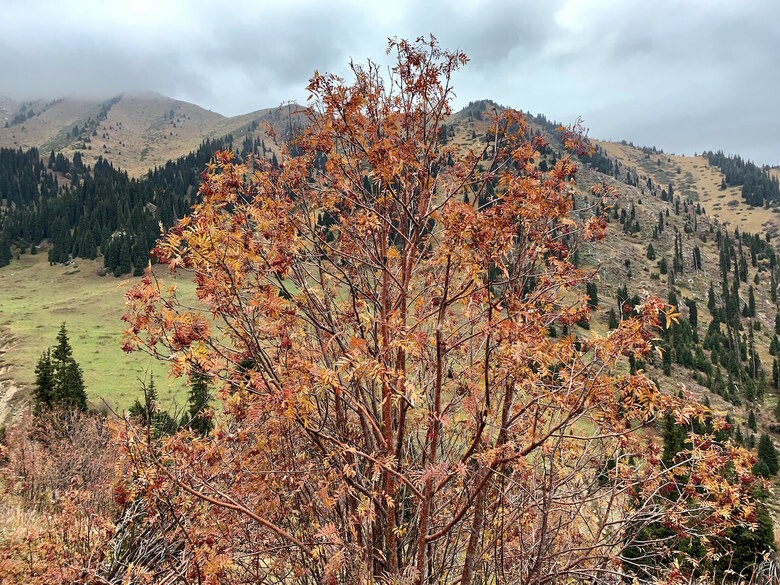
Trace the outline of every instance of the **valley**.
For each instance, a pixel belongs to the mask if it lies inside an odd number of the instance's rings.
[[[75,360],[82,366],[89,408],[123,413],[134,407],[148,417],[147,433],[156,424],[143,406],[145,387],[153,375],[156,390],[155,413],[175,413],[153,432],[164,434],[175,428],[191,392],[185,379],[169,377],[171,363],[152,360],[141,352],[126,354],[121,350],[126,291],[138,285],[156,234],[175,225],[195,201],[201,174],[215,149],[230,148],[239,159],[255,156],[257,166],[274,177],[285,154],[264,131],[267,124],[279,134],[294,126],[289,113],[270,109],[228,119],[187,104],[173,105],[166,97],[129,95],[99,106],[69,100],[4,108],[33,114],[0,133],[14,148],[41,147],[39,161],[7,153],[6,159],[28,183],[10,181],[13,195],[4,198],[5,238],[12,257],[0,270],[0,420],[12,425],[30,405],[39,357],[54,341],[61,323],[67,325]],[[590,242],[573,233],[568,239],[576,266],[594,277],[584,290],[570,291],[564,302],[574,304],[589,290],[590,317],[571,325],[550,327],[549,337],[579,344],[608,337],[652,294],[678,307],[679,319],[652,339],[655,350],[642,359],[623,356],[611,372],[617,381],[643,371],[665,395],[700,401],[711,409],[700,424],[712,424],[713,417],[726,417],[729,440],[754,449],[762,434],[777,439],[779,429],[778,334],[776,239],[780,233],[776,201],[753,207],[744,202],[741,185],[725,185],[725,174],[705,156],[681,156],[620,143],[593,140],[594,153],[579,155],[579,172],[570,184],[577,221],[604,214],[605,238]],[[502,110],[487,100],[472,103],[446,120],[440,136],[454,156],[485,160],[490,146],[490,114]],[[562,155],[559,132],[543,116],[529,116],[531,136],[543,143],[532,163],[550,173]],[[207,312],[207,296],[183,275],[172,279],[185,306]],[[665,448],[675,423],[669,416],[640,434]],[[107,142],[98,152],[85,148],[84,131],[68,136],[70,125],[93,127]],[[579,434],[596,433],[596,420],[583,419],[570,427]],[[304,291],[271,293],[268,310]],[[499,188],[473,202],[481,209],[495,205]],[[780,506],[770,499],[765,507],[777,522]],[[155,263],[150,270],[168,281],[166,267]],[[617,197],[602,199],[593,193],[613,188]],[[37,201],[30,205],[28,185],[35,183]],[[181,325],[188,334],[197,329],[188,319]],[[253,298],[249,312],[264,304]]]
[[[167,365],[140,354],[125,355],[121,348],[122,333],[127,325],[120,319],[124,311],[124,292],[136,279],[99,276],[103,262],[77,259],[66,265],[49,265],[45,254],[32,255],[26,254],[0,271],[0,338],[7,346],[2,354],[2,378],[10,382],[0,399],[0,421],[20,415],[19,408],[29,403],[30,390],[34,383],[36,363],[46,348],[52,345],[61,324],[65,322],[74,346],[74,356],[83,368],[89,403],[99,409],[107,406],[119,412],[127,408],[142,395],[141,387],[153,374],[162,407],[173,410],[180,409],[186,400],[186,388],[181,380],[169,379]],[[192,283],[179,278],[175,283],[186,299],[192,296]]]

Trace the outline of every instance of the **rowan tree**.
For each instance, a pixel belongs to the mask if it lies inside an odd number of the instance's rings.
[[[638,573],[640,565],[624,562],[629,545],[645,559],[669,558],[669,540],[635,542],[645,526],[661,522],[673,533],[705,535],[750,518],[751,457],[746,451],[695,436],[670,467],[662,464],[659,442],[646,430],[661,412],[688,423],[707,411],[690,398],[666,397],[641,371],[623,376],[614,370],[621,357],[649,353],[658,327],[677,319],[673,308],[653,297],[638,303],[607,337],[549,336],[551,326],[564,330],[590,316],[583,289],[591,274],[573,266],[567,242],[603,238],[605,219],[572,214],[577,157],[589,149],[577,129],[560,129],[565,151],[545,173],[535,166],[547,141],[531,133],[524,115],[510,109],[486,112],[487,138],[465,152],[441,141],[441,128],[451,113],[451,75],[468,61],[464,53],[442,51],[433,38],[388,43],[395,62],[386,78],[378,64],[352,65],[353,82],[317,73],[309,82],[308,123],[273,165],[257,158],[239,165],[230,152],[218,152],[205,174],[196,206],[157,245],[155,257],[174,271],[191,272],[202,309],[192,309],[151,273],[128,292],[126,351],[144,350],[170,363],[174,375],[200,374],[220,384],[221,411],[215,428],[202,438],[187,431],[152,443],[128,426],[123,437],[134,471],[124,479],[123,491],[178,510],[184,519],[176,537],[187,553],[181,567],[191,579],[214,582],[431,583],[600,581]],[[611,199],[610,190],[596,184],[592,195]]]

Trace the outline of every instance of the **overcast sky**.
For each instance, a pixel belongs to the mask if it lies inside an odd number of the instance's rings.
[[[305,86],[313,71],[343,73],[349,58],[382,60],[388,36],[408,37],[434,32],[444,47],[463,49],[472,60],[456,79],[457,108],[482,97],[568,123],[582,116],[593,137],[630,141],[684,154],[719,148],[765,163],[780,165],[780,0],[656,0],[418,1],[361,2],[344,0],[312,1],[174,1],[0,0],[0,94],[17,99],[68,96],[108,97],[124,91],[153,90],[230,116],[306,97]]]

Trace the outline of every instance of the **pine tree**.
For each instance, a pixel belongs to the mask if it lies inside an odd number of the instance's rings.
[[[595,310],[598,305],[598,293],[597,286],[595,282],[586,283],[586,292],[588,299],[587,303],[591,310]]]
[[[692,329],[693,329],[694,333],[696,332],[698,325],[698,311],[696,301],[692,299],[685,299],[685,302],[688,308],[689,312],[689,317],[688,319]]]
[[[51,359],[51,350],[46,350],[39,360],[35,370],[36,378],[33,394],[34,409],[36,414],[47,408],[52,407],[54,396],[54,387],[55,383],[54,376],[54,370]]]
[[[716,302],[713,284],[711,280],[708,295],[708,301],[707,305],[709,310],[711,314],[715,311],[716,307]]]
[[[130,248],[127,238],[123,237],[119,255],[118,263],[114,271],[114,276],[119,276],[125,274],[130,273],[132,269],[131,261]]]
[[[757,429],[757,424],[754,412],[753,410],[750,410],[748,418],[747,427],[754,431],[758,430]]]
[[[58,368],[60,367],[72,358],[72,349],[70,345],[65,324],[63,323],[61,326],[57,336],[57,342],[52,353],[52,358]]]
[[[72,351],[68,338],[65,325],[63,322],[57,337],[57,342],[51,353],[51,357],[54,371],[53,404],[78,408],[86,411],[86,395],[81,368],[73,358]]]
[[[84,386],[83,375],[81,368],[74,359],[70,359],[58,372],[58,381],[56,391],[56,395],[60,403],[66,406],[78,408],[83,411],[87,409],[86,395]]]
[[[608,329],[612,330],[617,328],[619,324],[617,316],[615,310],[611,308],[608,315]]]
[[[131,417],[140,419],[144,426],[151,426],[153,421],[153,417],[157,409],[157,393],[154,381],[153,374],[148,385],[142,383],[142,389],[144,396],[144,401],[142,404],[137,398],[134,404],[130,407],[129,412]]]
[[[653,246],[652,243],[649,243],[647,249],[647,258],[650,260],[655,260],[656,256],[656,254]]]
[[[701,270],[702,266],[701,253],[699,247],[695,245],[693,252],[693,266],[695,270]]]
[[[213,422],[206,412],[211,400],[210,384],[207,378],[201,374],[195,373],[191,377],[190,388],[188,398],[189,419],[188,426],[193,430],[200,434],[205,435],[213,428]]]
[[[667,468],[672,467],[676,456],[684,447],[685,435],[684,429],[677,424],[672,414],[668,412],[663,419],[663,429],[662,433],[663,439],[663,446],[662,461]]]
[[[764,463],[772,477],[780,470],[780,463],[777,452],[772,440],[768,434],[764,433],[760,437],[757,449],[758,459],[758,463]]]

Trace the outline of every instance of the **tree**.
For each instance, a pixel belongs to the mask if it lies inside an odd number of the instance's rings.
[[[693,250],[693,266],[695,270],[701,270],[702,266],[701,253],[699,247],[695,246]]]
[[[749,412],[747,425],[750,430],[756,431],[757,429],[757,423],[754,411],[750,410]]]
[[[51,359],[51,350],[46,350],[42,355],[37,364],[35,371],[36,376],[35,387],[33,391],[33,400],[35,412],[40,413],[43,409],[50,408],[53,404],[54,398],[55,374]]]
[[[692,329],[695,338],[698,325],[698,311],[696,301],[693,299],[685,299],[685,303],[688,308],[689,317],[688,319]]]
[[[259,161],[251,168],[220,151],[206,173],[193,211],[160,241],[154,255],[173,270],[192,270],[205,314],[189,308],[148,275],[127,293],[125,350],[143,350],[171,362],[173,375],[201,374],[218,383],[222,414],[215,431],[194,440],[189,432],[151,444],[129,433],[124,446],[134,465],[123,481],[155,478],[136,492],[150,506],[172,506],[186,516],[188,572],[215,582],[258,582],[251,559],[262,559],[262,578],[270,582],[430,582],[436,579],[458,580],[461,584],[536,581],[544,575],[590,582],[629,576],[622,554],[637,538],[635,527],[668,517],[673,534],[718,531],[747,514],[750,454],[707,441],[679,455],[679,469],[690,473],[694,485],[674,499],[662,495],[670,476],[645,428],[663,411],[684,418],[703,416],[705,409],[691,398],[666,397],[644,373],[614,375],[619,359],[647,354],[659,329],[678,319],[674,310],[656,298],[643,299],[608,337],[549,336],[550,325],[569,327],[589,311],[586,303],[560,303],[591,277],[573,265],[562,233],[579,233],[589,239],[605,237],[604,218],[576,219],[569,183],[576,169],[573,154],[585,152],[578,131],[564,130],[564,152],[546,174],[537,170],[539,140],[531,140],[526,118],[512,109],[488,114],[489,138],[475,156],[438,143],[438,128],[450,115],[450,76],[467,58],[422,40],[389,42],[398,60],[385,80],[378,65],[352,66],[355,83],[316,73],[309,86],[312,107],[292,154],[282,148],[278,167]],[[670,543],[666,539],[645,544],[643,557],[656,573]],[[325,212],[334,218],[330,239],[316,218]],[[610,199],[611,191],[597,184],[593,195]],[[594,506],[613,497],[630,505]],[[491,185],[497,196],[479,205]],[[465,189],[475,194],[472,204],[462,202]],[[314,164],[325,157],[324,174]]]
[[[648,259],[651,260],[655,260],[656,256],[656,254],[653,246],[652,243],[648,244],[648,245],[646,254]]]
[[[80,367],[73,357],[72,350],[68,339],[66,327],[63,322],[57,336],[57,343],[43,354],[36,367],[36,384],[33,394],[35,410],[37,414],[46,409],[57,407],[76,408],[85,411],[87,407],[86,394],[82,372]]]
[[[778,457],[776,449],[772,440],[768,434],[762,432],[757,448],[758,462],[764,464],[769,472],[770,475],[774,476],[780,469],[780,461],[778,461]]]
[[[608,328],[611,330],[618,328],[619,323],[616,312],[615,312],[614,308],[610,308],[608,316]]]
[[[594,311],[597,307],[599,302],[598,299],[598,290],[596,282],[587,282],[586,285],[586,292],[588,299],[587,303],[589,307]]]
[[[208,410],[212,397],[208,379],[204,375],[197,373],[192,373],[191,378],[190,387],[188,397],[188,405],[189,417],[188,426],[199,434],[204,435],[208,433],[213,427],[213,422]]]
[[[153,375],[150,375],[149,384],[142,383],[143,403],[136,399],[134,403],[130,408],[128,412],[129,416],[137,421],[156,436],[171,435],[178,429],[178,425],[175,419],[169,412],[160,410],[157,398],[157,392]]]

